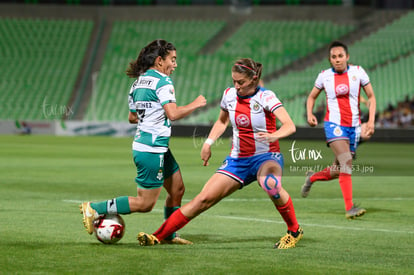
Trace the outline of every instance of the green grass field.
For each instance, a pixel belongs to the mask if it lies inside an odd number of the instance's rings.
[[[298,220],[304,230],[304,236],[295,249],[278,251],[271,247],[286,232],[286,226],[266,195],[255,183],[237,192],[192,221],[180,231],[182,236],[194,242],[192,246],[163,245],[152,247],[139,247],[135,237],[139,231],[154,232],[162,222],[164,191],[152,213],[124,215],[127,229],[124,237],[117,245],[103,245],[84,231],[78,205],[81,201],[102,200],[124,195],[136,195],[135,170],[131,155],[131,138],[22,136],[0,136],[0,274],[52,273],[57,274],[305,274],[414,274],[414,144],[365,143],[359,149],[353,181],[355,201],[367,209],[367,214],[359,219],[350,221],[345,219],[343,202],[338,181],[316,183],[307,199],[300,198],[300,188],[304,179],[304,167],[330,164],[332,154],[322,141],[314,142],[285,140],[281,144],[285,159],[285,176],[282,184],[292,197]],[[229,151],[229,140],[225,139],[214,145],[210,166],[204,168],[198,154],[202,139],[172,138],[171,148],[181,167],[186,186],[185,203],[196,195]]]

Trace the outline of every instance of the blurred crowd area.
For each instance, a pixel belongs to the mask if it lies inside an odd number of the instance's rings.
[[[381,112],[377,113],[376,122],[376,127],[387,128],[405,128],[414,127],[414,95],[410,98],[407,94],[404,101],[400,101],[395,105],[389,103],[387,108]]]
[[[396,103],[396,104],[389,103],[386,109],[376,113],[376,117],[375,121],[378,128],[407,128],[414,127],[414,94],[410,99],[410,95],[406,95],[404,100]],[[326,110],[326,106],[324,101],[315,108],[314,114],[318,120],[319,124],[322,124],[324,120]],[[361,122],[363,123],[368,121],[368,108],[366,99],[362,98],[361,103]],[[304,115],[306,120],[306,112]],[[306,103],[305,108],[306,110]]]

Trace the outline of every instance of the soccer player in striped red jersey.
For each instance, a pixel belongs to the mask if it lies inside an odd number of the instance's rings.
[[[245,58],[237,61],[232,68],[232,75],[234,86],[225,90],[222,98],[220,114],[201,150],[201,157],[204,166],[208,165],[211,154],[211,146],[225,131],[230,122],[233,129],[233,143],[230,155],[225,159],[222,165],[207,182],[201,192],[192,200],[173,213],[154,234],[149,234],[142,232],[138,234],[138,242],[144,246],[155,245],[174,232],[185,225],[191,220],[217,203],[225,197],[257,180],[262,189],[266,192],[277,210],[284,220],[287,226],[287,233],[273,246],[278,249],[294,248],[303,235],[303,231],[297,221],[294,207],[290,196],[282,186],[283,155],[280,153],[278,140],[288,136],[296,131],[295,125],[275,93],[258,85],[260,80],[262,69],[262,64],[256,62],[249,58]],[[276,118],[280,121],[281,127],[276,130]]]
[[[313,113],[314,104],[321,91],[325,89],[327,110],[324,122],[324,126],[327,144],[331,148],[335,155],[335,159],[333,165],[315,173],[311,171],[307,172],[305,183],[302,187],[301,193],[303,197],[307,197],[310,191],[312,184],[317,181],[325,181],[339,178],[339,182],[342,192],[345,204],[346,218],[351,219],[364,215],[366,210],[358,207],[353,203],[352,192],[352,160],[359,142],[361,134],[367,139],[371,137],[374,132],[376,104],[374,92],[368,76],[362,67],[348,64],[349,58],[348,49],[346,45],[338,41],[333,41],[329,48],[329,60],[332,67],[321,72],[316,79],[315,85],[309,95],[307,101],[307,121],[309,125],[313,127],[319,123]],[[368,99],[369,105],[369,120],[363,128],[364,133],[361,133],[360,108],[360,91],[362,87]]]

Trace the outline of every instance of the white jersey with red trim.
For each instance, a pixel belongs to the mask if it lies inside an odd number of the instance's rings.
[[[257,141],[257,132],[269,132],[271,133],[276,131],[276,117],[272,112],[283,105],[273,92],[258,86],[256,92],[252,96],[244,97],[237,95],[237,90],[233,87],[225,90],[221,102],[221,109],[228,111],[233,130],[232,148],[230,156],[235,158],[242,157],[249,157],[269,152],[280,152],[278,141],[271,143]]]
[[[327,109],[325,119],[325,121],[329,121],[342,126],[353,127],[360,125],[360,101],[359,99],[361,86],[365,86],[370,83],[369,77],[368,76],[363,68],[359,66],[349,65],[347,69],[344,73],[338,73],[332,68],[322,71],[318,76],[315,82],[315,87],[321,90],[325,90],[326,95]]]

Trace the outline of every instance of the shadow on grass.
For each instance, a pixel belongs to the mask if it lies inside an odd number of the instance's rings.
[[[368,207],[367,210],[367,214],[372,213],[393,213],[400,212],[399,210],[395,210],[382,208],[378,208]]]

